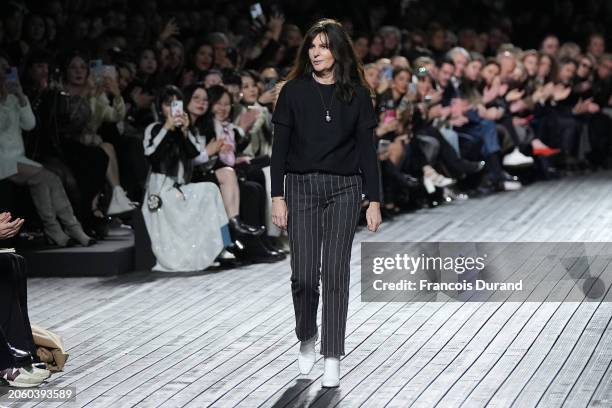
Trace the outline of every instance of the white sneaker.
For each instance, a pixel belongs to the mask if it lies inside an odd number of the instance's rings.
[[[521,153],[516,146],[512,152],[504,156],[502,162],[504,166],[512,167],[529,166],[534,163],[534,159]]]
[[[426,190],[429,194],[435,193],[435,188],[438,187],[442,188],[447,187],[456,183],[454,179],[446,177],[436,171],[433,167],[427,165],[423,167],[423,183]]]
[[[24,368],[8,368],[6,369],[0,370],[0,382],[8,383],[8,385],[12,387],[25,388],[35,387],[41,384],[44,380],[37,376],[32,373],[27,372]]]
[[[324,373],[322,379],[322,387],[327,388],[334,388],[339,386],[340,380],[340,359],[336,357],[324,357]]]
[[[518,181],[505,181],[503,182],[504,190],[507,191],[514,191],[518,190],[522,188],[522,183],[521,183]]]
[[[299,369],[301,374],[309,374],[313,367],[316,360],[315,345],[316,341],[318,338],[318,333],[311,338],[305,341],[301,341],[299,354],[298,355],[298,363]]]
[[[114,215],[128,212],[134,210],[135,206],[129,199],[126,193],[121,186],[116,186],[113,190],[112,197],[107,211],[107,215]]]
[[[45,380],[51,376],[51,372],[45,368],[40,367],[35,365],[34,365],[19,368],[26,371],[27,373],[40,378],[40,379],[44,381]]]

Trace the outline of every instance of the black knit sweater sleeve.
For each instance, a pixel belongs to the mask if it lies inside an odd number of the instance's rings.
[[[290,144],[290,139],[294,122],[289,99],[289,85],[285,84],[280,91],[272,119],[274,126],[273,130],[274,134],[273,140],[271,160],[271,197],[284,196],[284,176],[286,168],[286,162]]]
[[[381,202],[381,193],[380,170],[375,145],[374,129],[377,123],[373,105],[370,99],[368,91],[364,88],[359,88],[358,93],[360,108],[359,120],[357,126],[356,134],[359,153],[359,165],[365,180],[367,198],[373,202]]]

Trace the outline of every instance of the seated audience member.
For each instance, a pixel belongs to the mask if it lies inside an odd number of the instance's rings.
[[[35,127],[35,118],[28,99],[24,94],[19,83],[13,80],[7,81],[6,73],[9,69],[9,64],[5,58],[0,57],[0,121],[2,128],[0,128],[0,179],[8,179],[16,184],[28,186],[35,207],[42,222],[45,236],[49,243],[60,246],[67,246],[73,240],[84,246],[88,246],[94,243],[93,239],[84,232],[79,222],[74,215],[70,202],[59,178],[40,164],[26,157],[22,134],[22,130],[29,130]]]
[[[257,111],[249,110],[238,119],[238,126],[229,121],[231,113],[230,93],[221,86],[212,86],[205,94],[201,85],[195,85],[187,90],[189,98],[187,108],[193,121],[193,128],[201,147],[201,154],[196,160],[196,180],[201,181],[211,181],[219,185],[229,220],[232,239],[246,241],[247,252],[239,255],[260,261],[271,262],[284,258],[283,254],[274,250],[263,235],[265,230],[266,216],[265,212],[267,196],[264,186],[265,180],[261,169],[258,170],[258,182],[248,179],[251,172],[245,171],[244,179],[239,182],[236,167],[242,164],[248,166],[249,156],[236,157],[237,145],[241,150],[249,142],[244,133],[250,129],[257,118]],[[244,222],[240,214],[246,215]],[[260,240],[252,236],[262,236]]]
[[[164,122],[155,122],[148,126],[145,132],[144,147],[146,155],[151,165],[151,171],[146,188],[146,202],[142,209],[144,220],[152,242],[152,249],[157,261],[154,270],[163,271],[196,271],[206,269],[222,251],[227,242],[224,238],[223,231],[228,222],[220,193],[216,185],[212,183],[191,183],[192,167],[192,160],[200,154],[199,146],[194,136],[189,129],[189,118],[186,112],[178,110],[173,111],[172,102],[184,100],[180,89],[170,85],[163,88],[158,98],[159,113]]]
[[[37,356],[28,314],[27,299],[27,276],[24,258],[14,253],[0,253],[0,284],[0,384],[4,384],[14,387],[33,387],[40,384],[51,375],[45,364],[41,364]],[[11,213],[0,213],[0,247],[4,240],[14,237],[19,231],[23,223],[23,219],[11,219]]]
[[[103,140],[99,133],[100,126],[106,122],[117,123],[125,118],[126,108],[116,78],[112,76],[91,72],[83,56],[74,53],[65,61],[64,72],[66,82],[65,87],[67,92],[71,95],[85,103],[82,118],[84,126],[78,137],[73,137],[73,141],[85,146],[100,147],[108,157],[108,165],[105,176],[113,190],[111,199],[107,212],[108,216],[132,211],[135,207],[128,198],[120,184],[119,169],[116,152],[113,145]],[[74,168],[75,172],[81,170]]]

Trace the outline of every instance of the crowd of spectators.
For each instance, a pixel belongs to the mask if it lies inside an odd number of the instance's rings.
[[[32,4],[12,1],[2,7],[0,25],[0,87],[7,90],[0,101],[0,130],[5,128],[9,109],[32,109],[34,122],[22,127],[25,158],[39,164],[60,179],[76,215],[88,236],[76,241],[91,245],[90,236],[103,240],[110,217],[129,213],[143,203],[151,159],[147,147],[164,122],[162,95],[183,101],[186,117],[183,125],[199,151],[189,164],[184,182],[211,182],[217,184],[234,243],[226,247],[239,260],[272,262],[286,257],[281,234],[269,220],[269,162],[274,134],[270,120],[278,90],[296,55],[307,21],[275,3],[258,8],[247,2],[214,2],[204,5],[196,1],[51,1]],[[376,94],[375,105],[380,120],[375,132],[384,190],[383,216],[389,218],[404,210],[450,200],[520,189],[528,182],[609,167],[611,153],[612,87],[612,55],[606,52],[606,35],[595,22],[581,38],[562,42],[555,34],[542,35],[533,49],[513,43],[515,35],[523,45],[533,40],[515,32],[509,19],[497,19],[492,27],[455,27],[443,13],[437,20],[429,5],[418,2],[392,2],[406,18],[419,23],[413,27],[397,22],[398,18],[376,1],[357,17],[336,14],[351,35],[356,53],[364,64],[366,80]],[[309,21],[323,15],[324,9],[310,15]],[[605,2],[587,2],[595,7],[605,7]],[[7,94],[16,95],[9,107]],[[0,159],[5,153],[0,139]]]

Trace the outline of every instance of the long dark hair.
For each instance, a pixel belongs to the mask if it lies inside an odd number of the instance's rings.
[[[188,86],[183,89],[184,101],[185,106],[184,107],[185,111],[189,114],[188,107],[191,100],[197,89],[202,89],[208,95],[207,91],[203,83],[196,83]],[[202,133],[204,119],[206,115],[210,110],[210,103],[207,110],[202,116],[198,118],[192,122],[190,119],[190,126],[191,132],[195,134],[199,132]]]
[[[314,71],[309,56],[309,49],[314,39],[321,33],[327,40],[328,46],[335,60],[334,67],[334,75],[337,87],[336,95],[341,101],[349,103],[355,94],[355,85],[362,85],[372,93],[365,79],[362,65],[359,61],[354,51],[352,42],[349,36],[338,21],[331,19],[322,19],[315,23],[307,32],[296,56],[296,59],[293,67],[289,73],[287,79],[290,80],[305,76],[310,77]]]
[[[172,101],[175,96],[177,101],[183,101],[184,97],[182,91],[177,87],[173,85],[166,85],[165,87],[161,88],[158,92],[156,96],[156,107],[158,111],[159,118],[164,118],[163,111],[163,104],[168,104]],[[160,119],[163,123],[164,119]]]

